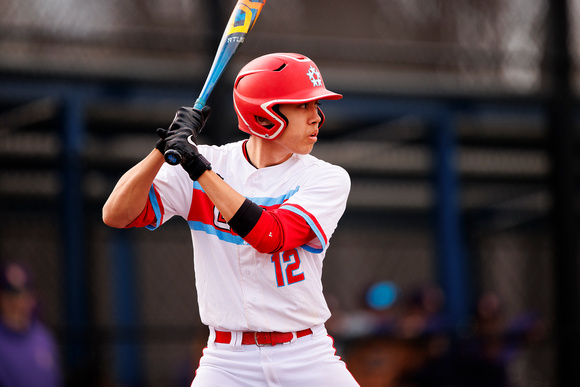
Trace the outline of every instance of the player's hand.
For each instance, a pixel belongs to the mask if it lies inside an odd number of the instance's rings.
[[[204,156],[200,154],[196,145],[190,136],[184,143],[180,143],[178,149],[176,148],[181,155],[181,165],[185,171],[189,174],[190,178],[195,181],[206,171],[212,169],[209,161]]]
[[[202,130],[211,113],[211,109],[209,106],[205,106],[200,110],[194,109],[190,107],[181,107],[177,112],[169,129],[159,128],[155,131],[160,138],[157,142],[155,148],[164,154],[169,149],[173,149],[179,151],[176,146],[176,144],[191,137],[191,141],[195,143],[198,135]]]
[[[211,164],[203,156],[199,154],[196,144],[197,135],[200,133],[211,112],[210,107],[206,106],[199,110],[188,107],[183,107],[178,110],[174,119],[171,125],[167,131],[160,130],[156,131],[165,144],[164,152],[170,149],[177,151],[181,156],[181,164],[192,180],[196,180],[207,170],[211,170]]]
[[[164,154],[166,150],[166,142],[165,140],[167,136],[168,130],[169,129],[159,128],[156,130],[156,134],[161,138],[156,142],[155,148],[161,152],[161,154]]]
[[[172,123],[168,130],[166,139],[167,149],[174,149],[171,145],[182,140],[183,138],[187,139],[191,136],[191,141],[196,142],[197,137],[202,130],[206,122],[210,115],[211,111],[210,106],[205,106],[200,110],[194,109],[190,107],[182,107],[178,110]]]

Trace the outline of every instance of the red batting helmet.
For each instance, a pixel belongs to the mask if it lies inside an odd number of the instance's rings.
[[[325,88],[321,75],[315,63],[305,56],[292,53],[275,53],[256,58],[241,69],[234,83],[234,105],[239,123],[239,129],[247,133],[269,140],[273,140],[279,137],[287,126],[287,119],[277,110],[276,105],[283,104],[307,103],[311,101],[325,99],[334,100],[342,98],[342,95],[330,91]],[[275,124],[271,127],[264,126],[257,121],[257,117],[263,117]],[[319,108],[319,114],[322,118],[319,127],[324,120],[324,116]]]

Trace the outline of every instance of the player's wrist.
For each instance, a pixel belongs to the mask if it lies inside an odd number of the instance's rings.
[[[157,149],[163,155],[166,149],[166,139],[168,131],[167,130],[162,128],[158,128],[155,133],[160,137],[156,143],[155,145],[155,149]]]
[[[182,166],[189,175],[192,180],[197,181],[201,175],[207,171],[212,169],[211,164],[202,154],[196,153],[188,156],[182,163]]]
[[[165,140],[160,139],[160,140],[157,141],[154,148],[159,151],[159,153],[163,155],[165,151]]]

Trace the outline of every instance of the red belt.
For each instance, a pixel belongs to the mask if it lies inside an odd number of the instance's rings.
[[[291,332],[243,332],[242,340],[241,344],[245,345],[272,346],[279,344],[290,342],[294,338],[294,334]],[[223,331],[216,331],[215,343],[229,344],[231,341],[231,332]],[[312,330],[310,328],[296,332],[296,338],[303,337],[312,334]]]

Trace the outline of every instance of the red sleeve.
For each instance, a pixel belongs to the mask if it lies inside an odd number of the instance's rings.
[[[154,224],[156,219],[154,211],[150,201],[147,201],[146,206],[141,213],[135,220],[125,227],[126,228],[139,227],[143,227],[152,224]]]
[[[269,211],[263,211],[257,223],[252,229],[243,239],[262,253],[272,253],[284,251],[304,245],[316,237],[315,233],[301,216],[293,212],[282,209],[277,209]]]
[[[145,207],[139,216],[135,220],[124,228],[140,227],[153,226],[157,225],[157,215],[153,204],[151,201],[151,192]],[[162,203],[156,190],[154,190],[154,199],[156,203],[158,203],[160,213],[163,213],[163,208]]]

